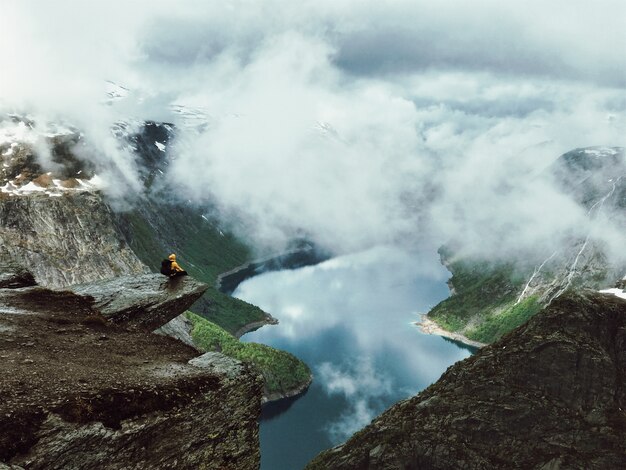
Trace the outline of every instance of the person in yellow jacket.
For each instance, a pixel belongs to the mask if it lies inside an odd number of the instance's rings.
[[[171,277],[187,275],[188,274],[176,261],[176,256],[173,252],[162,264],[161,273],[167,275]],[[166,266],[168,260],[169,262],[169,267]]]

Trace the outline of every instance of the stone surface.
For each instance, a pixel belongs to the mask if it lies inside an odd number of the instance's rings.
[[[415,397],[396,404],[341,446],[324,452],[308,465],[307,469],[482,469],[503,468],[544,469],[551,468],[612,469],[623,468],[626,458],[626,301],[615,296],[586,291],[582,294],[568,293],[555,301],[525,324],[469,358],[450,367],[437,382]]]
[[[209,287],[189,276],[184,276],[169,278],[160,274],[145,274],[137,276],[127,276],[86,284],[71,286],[70,290],[77,295],[94,297],[94,308],[109,320],[115,323],[138,327],[152,331],[164,325],[188,309]]]
[[[0,244],[3,248],[3,260],[10,259],[25,267],[32,273],[39,284],[49,287],[61,287],[124,275],[138,274],[148,271],[128,246],[113,222],[113,216],[110,208],[98,193],[82,192],[55,197],[43,195],[20,196],[0,198]]]
[[[0,411],[0,465],[39,469],[105,468],[112,469],[226,469],[257,469],[259,465],[258,424],[261,403],[262,383],[260,377],[246,366],[216,354],[193,361],[197,351],[173,339],[106,321],[89,299],[67,291],[53,291],[39,286],[19,289],[0,289]]]
[[[186,318],[185,314],[177,316],[161,327],[154,331],[156,334],[160,334],[172,337],[192,347],[197,348],[193,340],[191,333],[193,326],[190,320]]]

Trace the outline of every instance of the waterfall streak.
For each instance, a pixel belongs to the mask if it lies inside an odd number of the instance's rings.
[[[575,259],[568,271],[565,284],[550,300],[547,305],[550,305],[552,301],[564,293],[571,284],[574,273],[575,274],[577,265],[580,258],[587,245],[591,235],[591,229],[587,235],[584,242]],[[596,216],[601,210],[606,200],[613,195],[616,189],[617,183],[623,178],[623,174],[613,182],[611,190],[601,199],[591,206],[587,214],[591,216],[593,221],[593,214],[592,213],[597,206],[598,208],[595,213]]]
[[[546,259],[537,267],[535,267],[534,271],[516,302],[515,305],[519,304],[520,300],[521,301],[529,287],[534,278],[538,275],[545,264],[555,256],[558,251],[559,250],[555,250],[552,254],[551,256]]]

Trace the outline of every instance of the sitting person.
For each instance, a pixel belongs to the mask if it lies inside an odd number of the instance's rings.
[[[161,268],[161,273],[170,277],[183,276],[188,274],[176,261],[176,254],[171,254],[168,258],[162,261]]]

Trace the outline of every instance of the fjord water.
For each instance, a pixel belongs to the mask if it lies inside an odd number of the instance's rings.
[[[342,442],[391,405],[418,392],[438,379],[447,367],[471,354],[468,349],[440,337],[425,335],[412,323],[450,293],[445,281],[450,274],[441,267],[435,254],[426,256],[408,253],[395,248],[383,247],[352,255],[335,258],[315,266],[262,274],[242,283],[232,295],[259,306],[281,321],[278,325],[265,327],[244,336],[241,340],[267,344],[290,352],[306,362],[313,370],[314,380],[307,393],[294,400],[282,402],[265,407],[260,425],[261,453],[261,469],[266,470],[299,470],[319,452]]]

